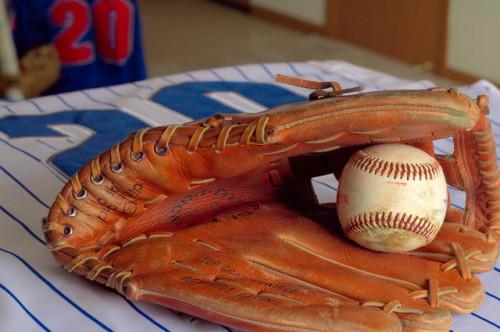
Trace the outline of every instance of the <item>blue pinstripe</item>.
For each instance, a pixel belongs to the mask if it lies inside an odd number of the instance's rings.
[[[106,87],[105,89],[114,95],[120,97],[129,97],[129,95],[127,95],[120,93],[116,91],[111,87]]]
[[[63,178],[62,179],[60,174],[56,172],[50,167],[35,156],[24,150],[14,145],[3,139],[0,139],[0,141],[13,149],[25,155],[34,160],[50,171],[57,179],[64,183],[67,181]]]
[[[321,181],[315,180],[311,180],[314,182],[324,186],[336,192],[337,190],[338,189],[328,184]]]
[[[108,106],[113,108],[120,109],[116,104],[109,102],[107,102],[101,101],[97,99],[92,96],[87,92],[84,90],[83,90],[80,92],[86,96],[86,97],[95,102],[99,104]]]
[[[36,200],[42,205],[48,209],[50,207],[44,202],[28,188],[18,179],[12,174],[4,168],[5,167],[0,166],[0,170],[2,171],[10,178],[15,182],[23,189],[32,197]]]
[[[155,89],[147,85],[142,85],[138,82],[133,82],[132,84],[138,87],[147,89],[151,91],[155,91]]]
[[[76,108],[68,103],[62,96],[58,95],[53,95],[53,97],[54,97],[60,101],[67,107],[72,110],[76,109]]]
[[[0,251],[10,255],[15,258],[19,261],[28,269],[39,279],[54,292],[62,298],[68,303],[89,319],[101,328],[106,331],[113,331],[107,326],[92,315],[79,306],[71,299],[57,288],[48,280],[37,271],[25,260],[18,255],[10,251],[0,247]]]
[[[16,113],[11,109],[11,108],[6,105],[2,105],[2,107],[8,111],[9,113],[14,114]]]
[[[0,142],[2,142],[12,148],[20,152],[34,160],[38,162],[42,162],[39,158],[20,148],[3,139],[0,139]]]
[[[188,76],[190,78],[194,81],[200,81],[190,72],[185,72],[184,75]]]
[[[36,240],[40,243],[45,246],[46,244],[47,243],[36,234],[22,221],[16,217],[2,206],[0,206],[0,211],[4,212],[7,215],[18,224],[26,231]]]
[[[497,328],[498,329],[500,329],[500,325],[499,325],[494,322],[479,315],[473,312],[469,314],[471,315]]]
[[[112,94],[119,97],[134,98],[136,98],[142,101],[147,99],[137,94],[129,95],[123,94],[116,91],[111,87],[106,87],[104,88]]]
[[[341,78],[341,79],[352,83],[357,86],[365,87],[368,85],[363,82],[356,80],[353,79],[342,74],[340,74],[336,72],[335,73],[327,72],[322,69],[320,69],[322,73],[323,74],[318,74],[321,78],[321,80],[331,80],[331,78],[324,78],[324,74],[328,75],[329,77],[331,76],[335,76]],[[380,89],[380,87],[375,85],[373,87],[376,89]]]
[[[161,330],[165,332],[169,332],[171,331],[164,327],[156,321],[151,317],[149,316],[132,302],[124,297],[124,296],[120,294],[120,295],[127,304],[140,315],[147,320],[157,327]]]
[[[272,80],[273,78],[274,80],[275,76],[268,67],[268,66],[264,64],[260,64],[260,66],[268,75]]]
[[[245,81],[251,81],[251,80],[246,74],[240,67],[236,66],[237,67],[234,67],[236,71],[238,71]]]
[[[289,62],[287,64],[290,68],[293,73],[297,76],[301,76],[301,74],[293,63]]]
[[[212,69],[208,71],[213,74],[215,76],[221,81],[227,81],[215,70]]]
[[[485,291],[485,294],[493,298],[498,301],[500,301],[500,297],[499,297],[494,294],[487,291]]]
[[[16,297],[14,293],[7,288],[7,287],[0,283],[0,289],[1,289],[17,303],[21,308],[37,325],[41,327],[42,330],[49,332],[50,330],[47,326],[42,323],[28,308]]]
[[[451,203],[449,204],[455,208],[459,209],[460,210],[464,210],[464,207],[458,205],[454,203]]]
[[[43,145],[47,146],[49,148],[54,151],[57,151],[58,149],[48,143],[43,141],[39,139],[35,140]]]
[[[171,84],[175,84],[175,82],[174,82],[168,78],[164,76],[163,76],[159,78],[166,82]]]
[[[25,101],[28,102],[32,105],[41,113],[45,113],[45,110],[39,106],[36,102],[28,99],[28,100]]]

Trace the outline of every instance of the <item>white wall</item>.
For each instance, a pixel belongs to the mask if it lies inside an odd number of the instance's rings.
[[[315,25],[322,26],[326,23],[326,0],[250,0],[250,4],[301,20]]]
[[[500,1],[496,0],[451,0],[449,4],[448,30],[447,63],[448,67],[454,69],[477,76],[488,78],[500,83]]]

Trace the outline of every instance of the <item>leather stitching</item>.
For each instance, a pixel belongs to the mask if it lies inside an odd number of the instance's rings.
[[[429,242],[433,239],[434,234],[436,234],[436,226],[430,222],[428,218],[424,218],[410,214],[402,213],[394,213],[390,212],[388,213],[375,211],[377,212],[368,212],[357,215],[350,218],[345,229],[346,233],[352,233],[355,235],[363,231],[378,228],[395,228],[409,231],[422,236]]]
[[[491,129],[491,125],[487,122],[485,130],[472,131],[472,136],[475,140],[477,149],[476,152],[477,157],[476,162],[481,178],[481,186],[484,191],[486,198],[486,215],[489,222],[489,226],[493,226],[494,229],[497,228],[500,222],[500,216],[496,210],[500,208],[500,178],[496,158],[496,148],[493,135]]]
[[[417,163],[408,163],[394,162],[380,159],[374,156],[369,155],[363,151],[359,151],[352,157],[351,162],[354,167],[374,175],[384,176],[388,178],[412,180],[431,180],[436,178],[440,173],[441,168],[438,161]]]

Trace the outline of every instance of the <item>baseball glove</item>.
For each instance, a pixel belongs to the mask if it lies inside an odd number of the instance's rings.
[[[210,118],[185,124],[145,129],[132,134],[123,142],[98,156],[75,174],[57,197],[43,226],[48,246],[64,269],[115,289],[131,299],[152,302],[241,330],[266,331],[447,331],[451,323],[451,312],[466,313],[478,308],[485,291],[474,273],[490,270],[495,263],[500,222],[500,181],[497,170],[494,139],[487,119],[488,101],[484,95],[474,100],[454,90],[389,91],[344,95],[355,90],[341,90],[339,84],[311,82],[280,77],[282,81],[318,89],[311,94],[312,101],[281,106],[258,114],[215,115]],[[331,173],[338,174],[353,152],[369,144],[400,142],[414,145],[433,155],[433,140],[453,137],[454,155],[436,157],[442,166],[449,184],[467,192],[466,209],[462,211],[449,207],[445,224],[431,244],[407,254],[383,254],[364,249],[346,239],[339,227],[334,205],[320,205],[315,202],[310,177]]]
[[[30,51],[20,59],[20,68],[21,72],[18,77],[10,77],[0,76],[0,98],[4,97],[7,89],[14,87],[20,89],[25,98],[32,98],[40,95],[54,84],[59,77],[61,66],[57,50],[51,45],[44,45]]]

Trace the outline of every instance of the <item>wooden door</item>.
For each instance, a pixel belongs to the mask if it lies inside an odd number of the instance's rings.
[[[444,54],[446,47],[446,33],[448,0],[328,0],[328,6],[326,34],[335,38],[341,39],[406,62],[413,64],[428,63],[438,71],[442,68],[444,60]]]

